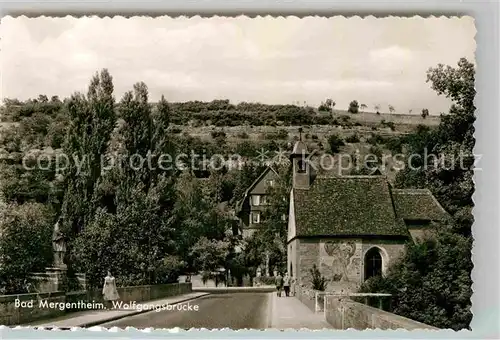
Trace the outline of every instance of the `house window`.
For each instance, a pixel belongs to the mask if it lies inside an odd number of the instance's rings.
[[[255,206],[259,206],[260,204],[260,196],[258,195],[252,195],[252,205]]]
[[[274,180],[268,180],[267,182],[268,186],[273,187],[274,185]]]
[[[264,195],[260,197],[260,204],[263,205],[267,205],[267,196],[264,196]]]
[[[260,222],[260,213],[258,212],[252,212],[251,215],[251,220],[252,224],[259,224]]]
[[[365,274],[364,279],[366,280],[372,277],[378,276],[382,275],[382,258],[380,252],[378,248],[372,248],[366,253],[364,267],[365,265]]]

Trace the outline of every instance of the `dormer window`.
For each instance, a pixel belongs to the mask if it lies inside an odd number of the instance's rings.
[[[306,171],[306,163],[303,159],[299,159],[298,162],[298,172],[301,173],[305,173]]]
[[[258,195],[252,195],[252,205],[255,206],[259,206],[260,204],[260,196]]]

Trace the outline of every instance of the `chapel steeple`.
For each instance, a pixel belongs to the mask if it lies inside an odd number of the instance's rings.
[[[309,153],[308,153],[306,144],[302,140],[302,127],[299,130],[299,141],[296,142],[290,155],[290,160],[292,164],[293,172],[293,188],[302,189],[308,189],[310,186],[311,178],[310,167],[308,159]]]

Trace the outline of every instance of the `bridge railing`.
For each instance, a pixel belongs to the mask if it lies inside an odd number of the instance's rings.
[[[339,293],[320,291],[314,290],[315,298],[315,312],[324,312],[326,307],[326,297],[328,296],[348,298],[353,298],[353,300],[359,302],[363,301],[364,304],[369,305],[374,305],[369,303],[369,299],[374,300],[371,298],[377,298],[378,303],[377,304],[379,309],[383,309],[384,303],[384,299],[390,302],[391,294],[383,293]]]
[[[343,330],[353,328],[358,330],[379,328],[380,329],[404,329],[408,330],[419,329],[438,329],[429,325],[409,319],[404,317],[363,303],[357,302],[355,300],[366,300],[371,297],[377,297],[380,302],[384,298],[390,298],[391,294],[373,293],[360,293],[338,294],[324,293],[326,294],[318,294],[319,297],[323,296],[323,309],[325,320],[335,328]]]

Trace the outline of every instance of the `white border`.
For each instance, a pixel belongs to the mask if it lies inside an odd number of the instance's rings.
[[[478,69],[476,76],[476,102],[477,110],[475,154],[482,154],[480,170],[475,173],[476,192],[473,197],[475,201],[473,235],[475,239],[473,251],[473,312],[472,331],[442,331],[436,332],[414,331],[322,331],[316,332],[238,331],[216,331],[209,335],[204,331],[191,331],[187,334],[178,330],[130,330],[124,331],[112,329],[108,332],[95,332],[99,327],[71,332],[35,331],[20,327],[12,328],[0,326],[0,339],[46,339],[131,337],[150,338],[168,337],[197,338],[234,338],[326,338],[338,337],[347,338],[442,338],[500,339],[499,252],[499,176],[500,172],[499,151],[499,68],[499,2],[445,1],[367,1],[357,2],[325,0],[320,2],[284,0],[267,1],[177,0],[152,2],[128,1],[50,1],[40,2],[20,0],[16,2],[0,2],[1,15],[26,15],[30,16],[49,15],[65,16],[104,15],[190,15],[210,16],[215,15],[295,15],[299,16],[314,15],[326,16],[337,15],[413,16],[418,15],[425,17],[432,15],[470,15],[474,17],[477,31],[476,40],[477,45],[476,58]]]

